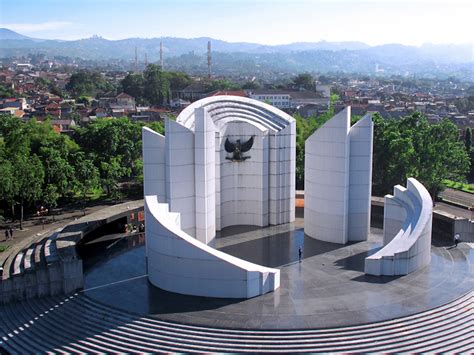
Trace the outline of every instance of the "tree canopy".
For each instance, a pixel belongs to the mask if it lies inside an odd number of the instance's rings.
[[[99,72],[88,70],[80,70],[72,75],[66,85],[66,89],[73,97],[88,96],[96,97],[97,95],[106,93],[115,89]]]
[[[302,73],[304,74],[300,74],[293,78],[292,83],[295,88],[309,90],[315,90],[315,80],[311,74],[307,73]]]

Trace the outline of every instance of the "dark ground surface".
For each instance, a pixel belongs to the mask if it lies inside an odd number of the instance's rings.
[[[382,237],[380,229],[372,228],[369,241],[349,244],[344,246],[318,241],[304,235],[301,217],[295,223],[261,229],[243,226],[226,228],[218,237],[217,246],[220,250],[244,259],[264,265],[279,268],[281,272],[281,287],[274,292],[248,300],[222,299],[186,296],[164,291],[153,286],[147,281],[143,237],[135,237],[93,244],[97,259],[86,260],[84,294],[96,300],[129,312],[151,315],[157,318],[216,327],[232,328],[277,329],[320,328],[369,323],[400,317],[430,309],[448,302],[474,289],[474,251],[469,245],[462,243],[456,249],[443,240],[433,240],[431,265],[407,276],[395,277],[378,277],[365,275],[363,271],[364,258],[381,247]],[[303,246],[304,260],[298,263],[298,246]]]

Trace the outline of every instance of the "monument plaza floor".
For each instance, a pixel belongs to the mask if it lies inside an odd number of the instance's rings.
[[[260,229],[248,226],[230,227],[218,234],[217,249],[249,261],[281,269],[281,286],[275,292],[247,300],[223,299],[187,296],[164,291],[152,286],[147,279],[143,238],[111,240],[93,244],[98,257],[85,260],[85,277],[84,294],[97,301],[130,312],[178,322],[227,328],[250,329],[279,329],[324,328],[369,323],[396,318],[424,311],[448,302],[472,290],[474,286],[474,250],[467,244],[462,243],[455,249],[450,242],[433,239],[431,265],[407,276],[389,277],[366,276],[363,271],[365,257],[377,251],[382,246],[382,229],[372,228],[368,241],[342,245],[321,242],[305,236],[303,230],[303,220],[300,216],[294,223]],[[298,262],[298,248],[303,247],[303,260]]]

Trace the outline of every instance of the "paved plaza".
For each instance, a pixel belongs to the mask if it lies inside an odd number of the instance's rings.
[[[467,243],[455,248],[445,241],[433,239],[432,258],[429,266],[406,276],[396,277],[377,277],[364,275],[364,258],[378,250],[382,244],[382,229],[372,228],[368,241],[348,244],[343,246],[315,240],[304,236],[301,216],[293,223],[263,228],[241,226],[226,228],[217,236],[217,248],[227,253],[265,266],[279,268],[281,273],[281,287],[272,293],[246,300],[206,298],[181,295],[160,290],[149,283],[146,276],[145,248],[140,243],[123,240],[106,249],[108,257],[95,263],[91,260],[86,264],[84,294],[94,300],[130,312],[183,323],[189,323],[214,327],[245,329],[283,329],[322,328],[371,323],[401,317],[437,307],[469,292],[474,284],[474,251]],[[298,249],[303,246],[303,261],[298,263]]]

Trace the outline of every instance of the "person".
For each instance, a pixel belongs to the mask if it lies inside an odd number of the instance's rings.
[[[5,231],[5,241],[8,241],[10,238],[10,233],[8,228],[6,228]]]
[[[299,262],[301,262],[302,254],[302,247],[300,246],[298,251],[299,257]]]
[[[13,239],[13,230],[10,226],[9,231],[10,239],[14,240]]]
[[[460,237],[459,233],[456,233],[454,237],[455,248],[456,246],[457,248],[460,238]]]

